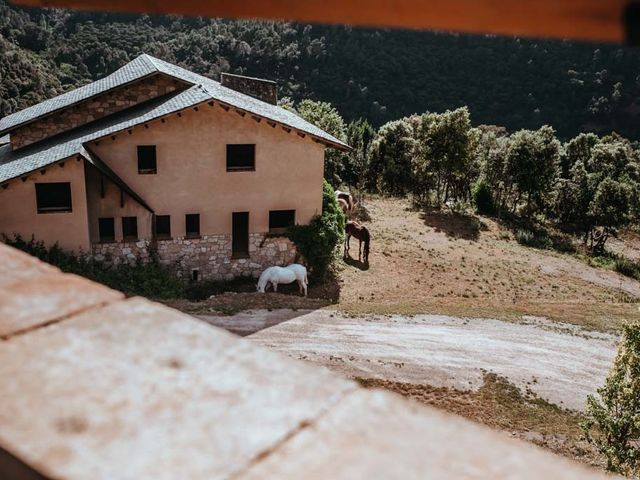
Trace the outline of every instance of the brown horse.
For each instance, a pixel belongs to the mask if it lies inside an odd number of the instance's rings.
[[[344,256],[345,258],[349,256],[349,251],[350,247],[349,243],[352,236],[359,240],[359,253],[358,260],[362,260],[365,264],[368,264],[368,260],[370,248],[370,233],[366,227],[353,221],[348,221],[345,226],[345,230],[346,236],[345,241]],[[364,251],[362,245],[364,242]]]
[[[336,198],[338,201],[342,200],[347,203],[348,210],[349,212],[353,210],[355,205],[355,202],[353,196],[348,192],[341,191],[339,190],[335,190]]]

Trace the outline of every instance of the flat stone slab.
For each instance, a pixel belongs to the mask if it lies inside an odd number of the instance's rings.
[[[240,476],[243,480],[280,479],[331,480],[376,479],[431,480],[468,479],[510,479],[529,480],[548,479],[587,480],[603,478],[601,474],[556,457],[550,462],[550,454],[535,447],[524,448],[524,444],[461,418],[448,415],[433,409],[406,402],[400,402],[397,396],[381,391],[359,391],[350,395],[315,423],[304,429],[284,445]]]
[[[64,274],[54,271],[43,271],[36,275],[26,278],[20,278],[12,283],[5,281],[4,285],[0,287],[0,338],[5,338],[26,331],[35,327],[45,325],[80,312],[86,309],[124,298],[122,294],[97,283],[90,282],[76,275]]]
[[[38,470],[55,478],[76,479],[152,478],[157,479],[194,479],[227,478],[262,455],[304,424],[311,422],[357,388],[354,383],[335,376],[327,370],[292,361],[274,352],[261,348],[178,312],[141,299],[132,299],[111,304],[0,343],[0,376],[3,380],[0,402],[0,445]]]
[[[42,262],[35,258],[21,251],[0,244],[0,289],[8,285],[24,279],[32,279],[46,273],[51,273],[60,272],[57,268]]]

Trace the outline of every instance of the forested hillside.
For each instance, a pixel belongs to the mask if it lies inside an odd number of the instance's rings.
[[[375,125],[416,112],[441,111],[467,105],[472,113],[472,124],[499,124],[511,130],[553,125],[561,138],[568,138],[583,130],[604,134],[614,130],[630,139],[640,139],[640,50],[604,45],[389,30],[370,30],[286,23],[235,21],[193,18],[134,16],[16,8],[0,1],[0,115],[7,114],[75,86],[106,75],[143,51],[215,78],[224,71],[276,79],[280,86],[280,95],[299,101],[305,98],[330,101],[348,121],[363,116]]]

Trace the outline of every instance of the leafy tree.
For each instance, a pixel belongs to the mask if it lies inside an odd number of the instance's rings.
[[[559,180],[555,202],[555,214],[562,225],[583,234],[584,241],[593,251],[602,252],[609,235],[615,235],[618,228],[623,227],[638,218],[638,201],[640,195],[637,154],[628,141],[614,134],[600,139],[592,135],[581,134],[566,145],[564,156],[573,164],[565,178]]]
[[[607,378],[604,386],[598,389],[598,396],[589,395],[587,399],[586,420],[583,425],[587,438],[607,459],[607,470],[631,476],[640,474],[640,447],[637,442],[640,437],[640,323],[632,323],[623,326],[624,334],[612,369]]]
[[[429,113],[422,115],[415,130],[416,144],[415,155],[413,163],[413,171],[416,178],[414,183],[419,197],[424,198],[429,194],[428,189],[435,188],[436,203],[441,204],[449,198],[457,199],[468,198],[471,183],[477,174],[474,163],[474,151],[477,140],[476,132],[472,131],[468,108],[464,107],[453,111],[447,111],[441,114]]]
[[[617,228],[627,225],[630,220],[630,187],[624,183],[618,182],[608,177],[607,176],[598,186],[589,209],[588,215],[593,218],[593,223],[598,226],[602,226],[602,230],[595,232],[592,229],[591,236],[591,248],[596,251],[602,252],[606,241],[610,235],[614,233]]]
[[[494,197],[489,184],[486,180],[482,179],[474,184],[472,191],[472,196],[474,204],[478,212],[484,214],[492,214],[495,210]]]
[[[593,133],[582,133],[569,141],[565,146],[561,156],[561,170],[560,174],[562,178],[568,178],[571,169],[579,160],[585,165],[590,159],[593,147],[599,143],[600,139]]]
[[[367,180],[370,157],[370,147],[376,133],[374,129],[366,119],[361,118],[348,124],[347,129],[347,143],[352,147],[352,151],[348,154],[343,176],[343,180],[347,185],[354,186],[359,190],[363,190]]]
[[[556,217],[564,226],[576,232],[580,232],[585,235],[585,243],[593,227],[593,219],[589,212],[589,207],[594,194],[593,189],[593,182],[590,181],[588,173],[582,161],[578,160],[571,169],[567,178],[560,179],[556,192],[554,210]]]
[[[379,130],[371,145],[371,156],[369,174],[369,189],[392,195],[404,195],[412,189],[412,176],[411,167],[415,141],[412,128],[407,120],[397,120],[383,125]]]
[[[328,103],[324,102],[317,102],[307,99],[299,103],[297,107],[297,112],[301,117],[332,135],[342,141],[346,141],[346,130],[344,121],[339,112]],[[333,149],[328,149],[325,153],[324,177],[332,185],[338,187],[342,181],[341,177],[343,170],[346,156],[343,152]]]
[[[508,178],[505,172],[505,166],[507,154],[510,143],[510,138],[503,132],[496,130],[495,126],[490,126],[491,128],[480,126],[478,130],[475,155],[481,177],[488,185],[492,191],[494,208],[498,211],[504,210],[507,199],[507,186],[513,183],[512,179]]]
[[[560,142],[556,139],[554,130],[550,126],[545,126],[536,131],[521,130],[511,136],[510,143],[505,165],[505,173],[513,180],[515,189],[517,193],[512,207],[514,211],[521,199],[526,201],[527,211],[533,213],[544,209],[547,205],[548,199],[555,186],[558,175],[558,167],[560,152]]]

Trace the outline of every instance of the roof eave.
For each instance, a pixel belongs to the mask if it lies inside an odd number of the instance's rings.
[[[24,181],[29,176],[39,171],[44,171],[53,166],[73,159],[79,156],[83,156],[77,152],[75,152],[63,158],[58,159],[44,166],[36,168],[30,170],[0,181],[0,186],[4,186],[15,180],[20,179]]]

